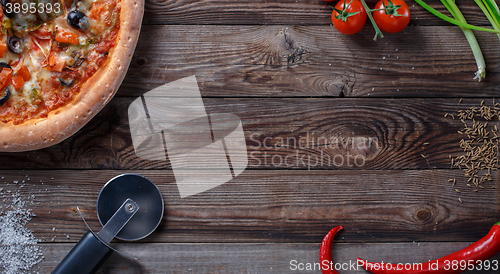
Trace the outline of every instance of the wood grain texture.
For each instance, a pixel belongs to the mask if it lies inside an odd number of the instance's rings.
[[[476,33],[486,61],[487,77],[479,83],[473,78],[477,69],[471,50],[461,30],[457,27],[443,26],[428,26],[408,27],[404,32],[390,35],[374,43],[372,29],[365,29],[359,34],[348,36],[340,34],[330,26],[274,25],[250,26],[193,25],[144,25],[131,66],[117,96],[138,96],[160,85],[192,75],[197,75],[203,97],[384,97],[456,97],[495,96],[499,94],[500,81],[498,61],[500,57],[498,36],[491,33]]]
[[[293,171],[289,170],[277,171],[247,170],[235,179],[227,183],[200,194],[181,199],[172,172],[167,170],[149,171],[132,170],[122,171],[51,171],[35,170],[31,171],[2,171],[2,190],[5,200],[2,204],[8,204],[12,193],[17,192],[29,202],[28,206],[36,215],[27,227],[33,230],[35,236],[45,242],[76,242],[87,229],[75,208],[79,207],[88,223],[94,230],[99,231],[101,227],[97,219],[95,203],[100,190],[108,180],[122,173],[138,173],[151,179],[159,187],[165,202],[165,216],[156,232],[141,242],[164,243],[250,242],[297,243],[319,243],[326,232],[334,226],[341,225],[345,227],[340,242],[425,241],[475,241],[485,235],[493,224],[498,221],[498,210],[500,206],[500,197],[497,189],[498,173],[493,173],[494,181],[485,185],[481,191],[474,192],[461,181],[454,186],[447,179],[462,176],[459,170],[386,171]]]
[[[457,157],[462,153],[458,142],[464,137],[456,132],[464,127],[460,121],[444,117],[444,113],[456,114],[458,110],[480,105],[481,99],[466,99],[458,106],[458,99],[402,99],[296,98],[251,99],[247,98],[210,98],[203,100],[208,113],[232,113],[241,119],[246,141],[249,162],[248,169],[359,169],[369,170],[414,169],[446,169],[451,167],[450,155]],[[19,153],[0,153],[1,169],[171,169],[170,161],[143,160],[135,155],[128,123],[128,108],[133,98],[118,97],[114,99],[95,119],[75,135],[58,145],[42,150]],[[493,100],[486,100],[486,105],[491,105]],[[490,127],[494,125],[499,123],[492,121]]]
[[[264,1],[188,0],[161,1],[148,0],[140,40],[128,73],[115,99],[77,134],[58,145],[38,151],[18,153],[0,153],[0,206],[10,205],[14,193],[19,193],[36,215],[27,225],[40,241],[46,259],[32,270],[49,274],[87,229],[78,213],[77,206],[94,230],[100,229],[95,206],[98,193],[108,179],[123,173],[139,173],[153,180],[158,186],[165,200],[165,215],[158,229],[149,237],[137,243],[112,242],[120,251],[139,257],[137,262],[115,254],[98,273],[290,273],[290,260],[306,263],[318,262],[319,243],[327,231],[337,225],[345,226],[334,244],[334,262],[347,262],[359,256],[375,261],[420,262],[440,257],[460,249],[484,236],[499,217],[498,171],[493,171],[493,180],[476,192],[467,186],[462,171],[450,168],[449,155],[458,156],[461,122],[442,116],[480,103],[500,94],[499,41],[495,34],[476,32],[487,63],[487,78],[479,83],[473,79],[476,65],[468,44],[459,28],[451,26],[409,1],[412,14],[410,25],[404,32],[373,41],[374,32],[368,22],[362,32],[353,36],[340,35],[330,24],[331,10],[326,2],[305,0]],[[233,113],[242,120],[249,157],[249,167],[234,180],[198,195],[181,199],[169,161],[151,161],[138,158],[134,153],[128,124],[127,109],[132,101],[155,87],[196,74],[207,113]],[[457,1],[470,24],[490,26],[473,1]],[[425,0],[440,11],[445,12],[439,0]],[[359,154],[364,160],[362,165],[349,165]],[[292,273],[320,273],[316,271],[295,271]],[[364,271],[343,271],[340,273],[368,273]],[[452,186],[449,178],[457,178],[457,184]],[[461,97],[465,98],[461,105],[456,104]],[[371,7],[377,0],[367,0]]]
[[[110,274],[116,273],[125,274],[150,273],[165,273],[286,273],[319,273],[321,271],[305,270],[309,263],[314,268],[314,263],[318,263],[319,243],[313,244],[178,244],[139,243],[135,244],[116,244],[117,249],[127,254],[138,257],[136,261],[114,253],[98,272]],[[345,270],[338,270],[342,273],[369,273],[356,266],[348,266],[350,262],[354,262],[356,257],[368,258],[376,261],[410,263],[418,263],[439,258],[446,255],[452,250],[459,250],[469,245],[468,242],[457,243],[439,242],[420,242],[416,243],[381,243],[371,244],[351,243],[347,244],[341,243],[334,243],[333,262],[344,264]],[[70,244],[43,244],[45,260],[32,269],[43,273],[50,273],[73,245]],[[465,274],[493,274],[497,271],[469,271]],[[500,261],[500,254],[491,259]],[[294,268],[304,267],[303,271]]]
[[[195,1],[182,0],[170,1],[147,0],[145,8],[144,24],[173,25],[184,24],[191,25],[195,24],[230,25],[283,24],[306,25],[328,25],[332,23],[330,18],[332,11],[329,5],[333,5],[338,1],[326,2],[319,0],[288,0],[273,2],[263,0],[249,1],[236,1],[223,0],[215,1],[211,0]],[[408,4],[411,12],[411,25],[443,25],[447,24],[422,8],[413,1],[409,0]],[[490,25],[482,12],[473,1],[458,1],[458,5],[469,23],[480,25]],[[425,2],[444,14],[449,14],[439,0],[426,0]],[[366,0],[368,6],[372,8],[378,0]],[[371,28],[371,24],[367,21],[365,28]]]

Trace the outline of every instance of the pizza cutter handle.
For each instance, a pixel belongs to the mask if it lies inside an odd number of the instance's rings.
[[[109,257],[113,251],[112,249],[102,243],[92,232],[88,231],[79,241],[54,270],[51,274],[92,274],[97,272],[100,267]]]

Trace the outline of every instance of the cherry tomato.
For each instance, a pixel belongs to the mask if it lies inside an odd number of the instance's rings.
[[[334,26],[338,31],[344,34],[349,35],[355,34],[361,30],[365,24],[367,16],[366,12],[362,4],[359,0],[340,0],[336,5],[332,13],[331,19]]]
[[[392,33],[396,33],[401,31],[409,24],[410,18],[410,11],[408,5],[402,0],[381,0],[375,5],[375,9],[381,9],[373,12],[373,17],[376,23],[381,30],[385,32]]]

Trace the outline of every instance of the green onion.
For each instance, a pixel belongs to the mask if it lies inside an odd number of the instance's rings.
[[[500,11],[495,1],[483,0],[475,0],[476,4],[479,6],[490,22],[495,30],[500,30]],[[500,40],[500,33],[497,34],[499,38]]]
[[[472,30],[477,30],[497,33],[500,40],[500,11],[494,0],[474,0],[483,12],[493,26],[493,29],[484,28],[468,24],[460,10],[456,5],[454,0],[441,0],[441,1],[455,19],[449,17],[439,12],[425,3],[421,0],[414,0],[420,5],[436,16],[448,22],[455,24],[461,28],[472,50],[478,69],[474,78],[480,80],[485,77],[486,72],[485,69],[485,62],[479,45]]]
[[[500,30],[490,29],[473,25],[466,23],[461,22],[455,19],[451,18],[436,10],[421,0],[415,0],[417,3],[434,15],[443,20],[461,27],[464,27],[470,29],[489,32],[498,33],[500,33]]]
[[[470,46],[476,62],[478,70],[475,75],[474,79],[478,79],[478,81],[485,77],[486,73],[485,69],[486,65],[479,45],[472,30],[461,26],[461,28]],[[461,22],[466,23],[466,20],[460,10],[456,5],[454,0],[440,0],[443,4],[454,17]]]

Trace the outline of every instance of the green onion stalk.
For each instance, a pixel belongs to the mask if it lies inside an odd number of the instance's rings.
[[[461,28],[472,50],[478,69],[474,78],[480,80],[486,76],[486,65],[479,45],[472,30],[484,31],[497,33],[500,40],[500,11],[494,0],[474,0],[483,12],[493,26],[493,29],[480,27],[468,24],[466,20],[458,7],[455,3],[455,0],[440,0],[454,18],[449,17],[436,10],[421,0],[414,0],[420,5],[431,13],[439,18],[456,25]]]
[[[499,31],[500,29],[500,11],[495,1],[491,0],[481,0],[475,0],[476,4],[479,6],[490,22],[495,30]],[[500,33],[497,33],[497,34],[500,40]]]

